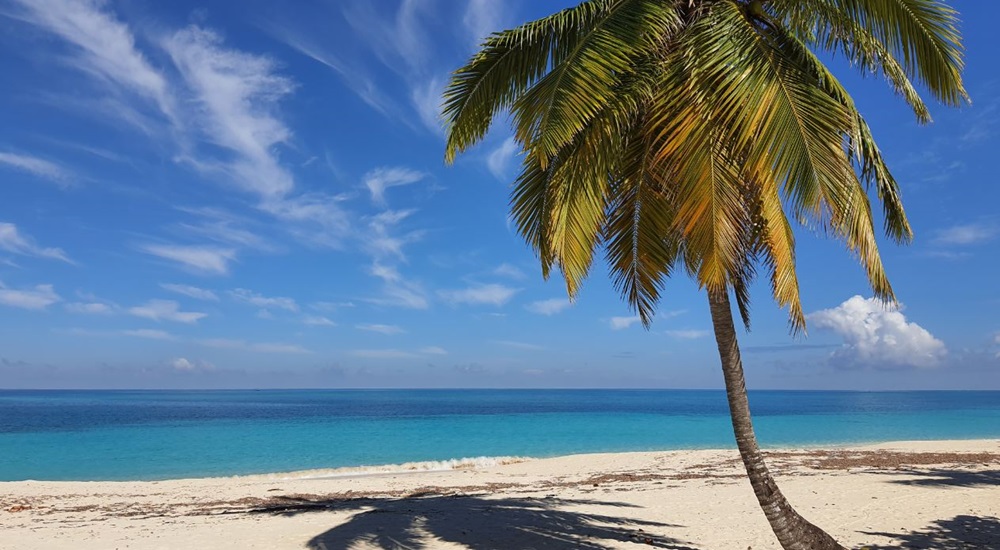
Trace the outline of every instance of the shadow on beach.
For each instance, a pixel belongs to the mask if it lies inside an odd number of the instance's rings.
[[[402,498],[368,498],[322,501],[288,498],[253,512],[281,515],[294,515],[317,511],[355,512],[349,519],[311,539],[306,547],[317,550],[346,550],[360,543],[387,549],[419,549],[434,548],[442,542],[455,543],[472,550],[513,548],[548,549],[607,549],[609,543],[631,542],[669,550],[700,550],[683,542],[657,534],[665,528],[679,527],[675,525],[598,514],[569,511],[564,508],[580,505],[624,508],[634,506],[624,503],[548,498],[485,498],[477,496],[417,496]]]
[[[905,534],[893,533],[865,532],[865,534],[889,537],[901,541],[891,546],[864,546],[869,550],[929,549],[940,550],[1000,550],[1000,518],[960,515],[950,519],[937,521],[925,529]]]
[[[970,471],[942,469],[931,469],[929,470],[897,470],[890,472],[893,476],[900,475],[913,476],[915,479],[904,479],[892,480],[891,483],[904,485],[928,487],[981,487],[1000,486],[1000,470]]]

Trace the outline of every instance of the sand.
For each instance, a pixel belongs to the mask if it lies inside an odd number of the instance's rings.
[[[346,550],[371,548],[540,549],[666,548],[676,550],[779,549],[758,507],[734,450],[596,454],[525,460],[440,471],[399,470],[367,476],[334,471],[152,482],[0,482],[0,549],[107,549],[196,549],[233,548]],[[801,513],[851,548],[1000,549],[1000,440],[903,442],[852,448],[770,451],[770,463],[784,492]]]

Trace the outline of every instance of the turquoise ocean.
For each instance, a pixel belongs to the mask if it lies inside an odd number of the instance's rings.
[[[685,390],[266,390],[258,391],[0,391],[0,480],[150,480],[328,469],[422,462],[441,468],[451,459],[506,456],[541,457],[582,453],[735,447],[723,391]],[[757,391],[749,393],[760,441],[764,447],[835,445],[900,440],[1000,438],[1000,392],[871,392]]]

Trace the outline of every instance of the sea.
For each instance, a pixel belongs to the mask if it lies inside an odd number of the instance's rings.
[[[398,469],[443,469],[508,460],[512,457],[545,457],[584,453],[719,448],[735,448],[724,391],[704,390],[244,390],[236,391],[0,391],[0,481],[37,480],[152,480],[308,471],[304,475],[354,475]],[[810,447],[904,440],[1000,438],[1000,392],[973,391],[885,392],[792,391],[750,391],[750,398],[760,444],[765,447]]]

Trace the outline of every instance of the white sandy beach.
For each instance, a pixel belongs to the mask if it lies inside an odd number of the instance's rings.
[[[325,477],[322,472],[151,482],[0,482],[0,549],[102,549],[253,548],[269,549],[462,548],[474,549],[583,548],[664,548],[677,550],[778,549],[745,479],[735,451],[681,451],[566,456],[444,471]],[[964,549],[1000,549],[1000,440],[903,442],[847,449],[771,451],[769,460],[783,490],[800,512],[850,547]]]

